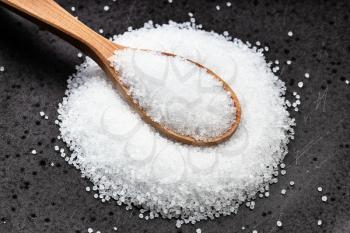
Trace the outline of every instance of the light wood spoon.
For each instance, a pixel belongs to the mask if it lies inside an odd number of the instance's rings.
[[[128,90],[121,81],[118,74],[111,65],[110,59],[114,54],[116,50],[125,48],[124,46],[116,44],[100,35],[82,23],[52,0],[0,0],[0,4],[4,6],[10,10],[23,16],[35,23],[46,27],[52,32],[71,43],[91,57],[96,61],[105,72],[108,77],[113,81],[117,89],[126,102],[137,112],[145,122],[151,125],[163,135],[171,139],[187,144],[199,146],[208,146],[218,144],[228,139],[236,130],[240,122],[241,114],[240,104],[235,94],[226,82],[223,81],[220,77],[210,70],[195,62],[187,60],[204,69],[216,79],[222,82],[224,90],[230,95],[236,110],[236,118],[228,130],[221,135],[203,140],[197,140],[189,135],[183,135],[172,130],[155,121],[150,117],[146,113],[138,104],[134,102],[132,97],[128,94]],[[174,54],[162,53],[165,56],[175,56]]]

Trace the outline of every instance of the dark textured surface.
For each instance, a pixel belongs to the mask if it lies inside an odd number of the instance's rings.
[[[111,1],[60,1],[66,9],[76,5],[78,18],[96,30],[102,27],[106,36],[121,33],[129,26],[136,28],[151,19],[156,23],[165,23],[170,19],[181,22],[189,19],[188,12],[193,12],[198,23],[202,23],[205,29],[220,32],[226,31],[244,40],[259,41],[271,47],[266,57],[272,60],[278,59],[283,62],[290,58],[293,62],[291,66],[281,65],[280,77],[287,83],[289,98],[294,89],[301,93],[302,104],[298,113],[293,112],[297,122],[296,139],[289,145],[290,151],[286,158],[287,175],[279,177],[279,182],[271,187],[270,198],[258,199],[253,212],[242,206],[237,214],[175,229],[175,220],[161,220],[146,221],[138,218],[138,210],[128,211],[112,202],[102,203],[94,199],[92,194],[84,191],[90,181],[80,178],[80,172],[69,166],[52,150],[55,144],[63,145],[54,138],[59,134],[54,122],[57,106],[64,95],[67,77],[74,72],[74,66],[82,61],[77,56],[77,50],[61,40],[20,18],[0,8],[0,65],[7,69],[0,76],[0,233],[86,232],[89,227],[102,232],[113,232],[113,226],[118,226],[118,232],[195,232],[195,228],[201,228],[203,233],[234,232],[251,232],[254,228],[261,232],[326,232],[343,233],[350,232],[350,134],[349,130],[350,116],[350,85],[345,85],[345,79],[350,80],[350,1],[345,1],[258,1],[232,1],[232,7],[226,7],[225,2],[213,1],[193,1],[175,0],[171,5],[166,1],[129,1],[125,0]],[[328,198],[327,204],[321,201],[322,194],[316,190],[321,185]],[[42,109],[50,116],[49,120],[43,120],[38,114]],[[282,220],[284,226],[279,229],[275,226],[277,218]],[[287,196],[280,195],[280,189],[287,187]],[[110,11],[104,12],[103,7],[107,2],[111,7]],[[301,79],[305,85],[301,90],[296,86]],[[305,72],[310,72],[311,78],[306,80],[303,76]],[[286,35],[290,29],[295,33],[291,38]],[[317,226],[317,219],[323,219],[322,227]],[[288,184],[291,179],[296,182],[292,189]],[[38,150],[37,156],[29,152],[34,148]],[[218,3],[221,7],[220,12],[214,8]],[[246,230],[241,230],[241,226],[246,226]]]

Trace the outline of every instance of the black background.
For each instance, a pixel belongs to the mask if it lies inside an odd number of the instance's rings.
[[[195,1],[173,0],[172,5],[165,1],[127,1],[59,0],[60,4],[69,10],[72,5],[76,7],[74,14],[96,31],[102,27],[107,37],[126,31],[128,26],[137,28],[150,19],[157,23],[165,23],[170,19],[178,22],[189,21],[188,12],[193,12],[198,23],[203,24],[204,29],[220,32],[227,31],[236,37],[253,42],[258,40],[271,48],[266,57],[270,60],[279,59],[282,63],[279,75],[286,83],[288,88],[287,95],[290,99],[294,90],[301,94],[302,104],[298,113],[291,111],[297,122],[295,139],[289,146],[290,151],[286,158],[287,174],[279,177],[279,182],[271,187],[270,198],[257,199],[256,208],[252,211],[243,206],[239,210],[237,215],[221,217],[212,221],[203,221],[194,225],[186,225],[179,229],[175,228],[175,220],[160,219],[149,221],[139,219],[137,210],[128,211],[123,207],[116,206],[116,202],[102,203],[94,199],[92,194],[85,191],[85,187],[92,183],[80,177],[79,171],[69,166],[53,149],[54,145],[64,145],[55,138],[58,134],[58,128],[53,122],[56,116],[57,106],[64,95],[67,77],[74,72],[75,68],[83,59],[77,57],[77,50],[62,40],[5,10],[0,8],[0,66],[5,66],[5,72],[0,73],[0,233],[35,232],[86,232],[89,227],[102,232],[113,232],[113,226],[118,226],[118,232],[195,232],[195,228],[201,228],[203,233],[234,232],[251,232],[254,228],[261,232],[330,232],[337,233],[350,232],[350,161],[349,157],[350,85],[345,84],[346,79],[350,80],[350,1],[232,1],[232,7],[226,7],[226,1]],[[42,110],[49,115],[49,120],[43,120],[39,114]],[[329,196],[326,204],[320,200],[323,194]],[[284,225],[281,229],[275,225],[279,218]],[[287,195],[281,196],[280,190],[287,187]],[[298,81],[305,81],[302,89],[297,87]],[[107,3],[111,9],[106,13],[103,8]],[[310,79],[303,78],[305,71],[310,73]],[[284,63],[289,58],[294,62],[289,66]],[[39,153],[33,156],[30,151],[35,148]],[[289,30],[293,31],[294,37],[286,36]],[[317,226],[317,219],[323,220],[322,226]],[[291,180],[295,181],[294,188],[288,185]],[[323,193],[317,191],[318,186],[323,186]],[[221,5],[221,10],[217,11],[215,5]],[[53,161],[55,166],[49,166]]]

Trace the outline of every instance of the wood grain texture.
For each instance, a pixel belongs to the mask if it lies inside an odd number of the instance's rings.
[[[180,134],[170,129],[165,127],[148,116],[138,104],[133,101],[132,97],[128,94],[128,90],[120,80],[118,74],[111,65],[109,59],[113,56],[114,52],[125,47],[114,43],[100,35],[78,20],[52,0],[0,0],[1,5],[25,17],[36,24],[43,25],[55,34],[68,41],[94,59],[101,67],[109,78],[114,82],[115,86],[120,94],[124,99],[141,117],[144,121],[152,126],[156,129],[163,135],[169,138],[182,143],[198,146],[207,146],[216,145],[225,141],[232,136],[237,129],[241,119],[241,107],[238,98],[228,84],[212,71],[193,61],[187,60],[204,69],[216,79],[223,83],[223,87],[226,92],[230,94],[233,104],[236,109],[236,118],[229,129],[221,135],[203,140],[197,140],[193,137]],[[166,56],[175,56],[174,54],[166,53],[161,53]]]

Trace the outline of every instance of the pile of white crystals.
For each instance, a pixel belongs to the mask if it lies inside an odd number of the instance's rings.
[[[293,137],[293,120],[286,109],[284,94],[286,89],[284,83],[274,75],[261,50],[250,46],[237,39],[232,40],[216,33],[204,31],[189,23],[179,24],[172,22],[161,26],[148,23],[141,29],[130,31],[113,38],[116,43],[131,47],[173,53],[197,62],[212,70],[230,85],[240,100],[242,111],[241,122],[235,134],[227,141],[217,146],[204,148],[185,145],[171,141],[161,136],[150,126],[144,123],[140,118],[121,98],[101,69],[89,58],[78,68],[78,72],[68,80],[67,95],[59,106],[58,115],[61,137],[71,150],[71,154],[65,159],[81,171],[82,176],[90,179],[99,193],[98,197],[105,201],[115,199],[118,205],[127,204],[127,210],[137,205],[141,212],[140,216],[146,219],[152,219],[157,217],[170,218],[177,218],[177,226],[186,223],[194,223],[198,221],[236,213],[240,203],[254,199],[257,193],[267,191],[270,183],[277,182],[278,165],[287,153],[287,144]]]
[[[235,119],[235,108],[232,100],[229,94],[224,89],[222,83],[204,69],[178,56],[169,56],[163,55],[159,52],[130,49],[125,49],[121,50],[117,50],[113,59],[113,65],[120,75],[122,83],[127,87],[134,101],[140,105],[146,113],[155,121],[169,129],[183,135],[190,136],[198,140],[205,140],[210,138],[217,137],[225,133],[231,126]]]

